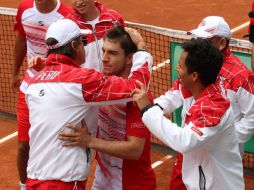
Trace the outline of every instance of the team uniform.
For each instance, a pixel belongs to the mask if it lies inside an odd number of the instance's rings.
[[[199,96],[196,100],[190,93],[183,89],[178,79],[174,84],[174,87],[162,97],[158,98],[156,102],[163,108],[163,112],[159,106],[154,106],[144,113],[142,120],[152,133],[166,144],[175,150],[183,154],[182,175],[182,179],[187,189],[193,190],[196,189],[208,189],[215,190],[219,189],[244,190],[242,162],[238,147],[238,142],[233,124],[234,120],[232,109],[229,102],[221,93],[219,86],[213,85],[209,85]],[[181,104],[183,105],[182,118],[182,129],[163,116],[164,113],[170,111],[179,106]],[[174,99],[174,94],[182,98]]]
[[[57,54],[52,54],[48,56],[46,63],[46,67],[32,78],[26,91],[26,99],[30,114],[29,117],[31,125],[29,132],[30,157],[28,162],[27,173],[28,178],[27,187],[35,186],[39,185],[45,181],[51,180],[55,180],[59,182],[75,182],[75,186],[81,181],[85,181],[89,174],[90,168],[90,150],[78,147],[68,148],[62,147],[63,142],[57,138],[60,131],[65,130],[64,126],[70,123],[80,126],[83,119],[87,122],[90,118],[89,111],[90,106],[99,104],[99,102],[103,101],[108,104],[113,100],[129,97],[130,92],[136,87],[136,79],[140,80],[147,85],[150,77],[150,73],[149,69],[152,65],[152,59],[151,55],[145,52],[136,52],[133,57],[133,66],[130,80],[114,77],[116,76],[104,76],[103,74],[91,69],[84,69],[77,65],[74,60],[63,55]]]
[[[55,21],[63,18],[71,13],[74,13],[73,9],[67,5],[57,0],[57,4],[54,10],[49,13],[40,13],[37,9],[34,0],[25,0],[20,3],[17,14],[16,18],[15,29],[22,36],[26,37],[27,45],[27,58],[30,59],[35,56],[46,57],[47,51],[45,42],[45,38],[47,29],[51,23]],[[28,85],[28,81],[36,74],[35,70],[30,68],[26,72],[23,80],[20,87],[18,103],[17,109],[18,125],[18,139],[21,141],[29,141],[28,132],[30,126],[28,118],[29,113],[26,105],[24,93]]]
[[[93,68],[98,71],[102,71],[102,65],[101,58],[103,54],[102,50],[103,40],[104,35],[111,29],[118,25],[125,25],[124,21],[120,14],[113,10],[108,8],[101,4],[97,2],[95,2],[95,4],[99,11],[100,12],[98,18],[92,21],[87,21],[77,12],[73,15],[69,15],[70,19],[71,19],[76,22],[81,29],[88,29],[92,31],[92,33],[88,35],[87,36],[88,40],[88,44],[85,48],[86,56],[86,63],[81,67],[88,68]]]
[[[254,104],[254,92],[253,81],[250,70],[236,57],[232,54],[229,49],[224,49],[224,61],[217,80],[222,90],[222,93],[230,100],[234,115],[234,120],[238,143],[240,144],[240,149],[242,149],[242,143],[246,142],[251,136],[254,132],[254,119],[254,112],[253,108]],[[185,106],[181,96],[177,91],[172,90],[163,95],[154,101],[163,107],[165,112],[170,113],[182,105],[183,105],[182,117],[183,119],[186,111]],[[176,162],[173,168],[173,172],[171,177],[171,181],[170,185],[171,189],[186,189],[183,184],[181,175],[182,171],[182,155],[178,154]]]
[[[141,119],[140,113],[138,107],[134,106],[132,102],[122,104],[105,106],[100,106],[97,137],[109,141],[125,141],[127,138],[127,136],[133,136],[142,138],[146,139],[143,151],[141,156],[139,160],[133,160],[123,159],[104,153],[100,152],[96,152],[97,166],[96,164],[95,178],[93,183],[92,190],[100,190],[104,189],[119,190],[121,189],[126,190],[142,189],[143,190],[152,190],[156,189],[156,180],[154,172],[151,167],[150,154],[150,133],[143,123]]]
[[[85,53],[86,59],[85,63],[80,66],[86,68],[92,68],[98,71],[102,72],[103,70],[102,65],[101,58],[103,54],[102,50],[103,40],[103,36],[111,29],[118,25],[125,25],[123,19],[120,14],[113,10],[106,7],[102,4],[95,2],[95,5],[99,11],[99,16],[95,19],[91,21],[87,21],[75,10],[74,14],[69,14],[67,17],[72,20],[82,29],[87,29],[92,31],[91,34],[86,35],[87,39],[87,44],[85,47]],[[94,126],[94,123],[97,123],[99,111],[98,106],[90,107],[90,114],[92,119],[89,120],[89,123],[86,123],[88,127],[90,126]],[[95,126],[91,130],[91,134],[95,136],[96,130]]]

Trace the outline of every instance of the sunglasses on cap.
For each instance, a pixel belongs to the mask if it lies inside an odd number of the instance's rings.
[[[88,40],[86,36],[80,36],[81,38],[81,40],[85,47],[87,44]]]

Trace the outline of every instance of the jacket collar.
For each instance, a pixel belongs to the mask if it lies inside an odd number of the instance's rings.
[[[201,92],[201,93],[198,97],[195,102],[201,101],[202,99],[208,97],[210,98],[216,94],[219,93],[221,94],[221,91],[219,87],[216,83],[212,84],[211,84],[205,88],[203,92]]]
[[[47,57],[46,64],[48,66],[57,65],[62,64],[71,65],[75,67],[80,67],[75,60],[71,58],[64,55],[58,54],[51,54]]]

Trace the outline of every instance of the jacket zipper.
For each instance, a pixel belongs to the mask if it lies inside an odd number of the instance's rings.
[[[93,32],[95,40],[97,52],[97,55],[99,63],[99,69],[101,73],[102,71],[102,64],[100,52],[100,49],[98,41],[96,34],[96,24],[93,28]]]
[[[201,164],[199,167],[199,182],[200,190],[206,190],[206,180]]]

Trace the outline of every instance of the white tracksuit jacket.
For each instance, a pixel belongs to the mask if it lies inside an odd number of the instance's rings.
[[[30,155],[27,170],[28,178],[42,180],[59,180],[67,182],[74,181],[80,181],[84,180],[88,177],[90,169],[90,158],[87,150],[83,148],[79,147],[68,148],[62,147],[63,142],[57,138],[60,131],[65,130],[64,125],[71,123],[80,126],[84,116],[87,123],[91,118],[89,111],[91,105],[97,105],[103,102],[109,104],[110,101],[129,97],[131,92],[136,86],[135,81],[138,79],[148,85],[152,64],[152,59],[151,55],[145,52],[138,52],[133,55],[133,66],[131,72],[131,81],[113,76],[105,76],[101,73],[96,72],[95,70],[82,68],[75,64],[74,60],[62,55],[51,55],[47,58],[46,67],[32,78],[26,91],[26,99],[29,110],[29,118],[31,126],[29,132]]]
[[[191,94],[182,89],[179,81],[176,81],[174,86],[171,91],[156,99],[155,103],[159,103],[160,107],[166,108],[162,111],[158,106],[154,106],[144,113],[142,120],[152,133],[166,144],[175,150],[183,154],[182,179],[188,190],[244,190],[242,161],[240,156],[236,134],[234,126],[234,119],[232,110],[229,101],[222,96],[219,88],[211,84],[198,98],[195,102]],[[182,127],[179,127],[163,116],[164,112],[175,110],[179,105],[183,105],[182,120]]]

